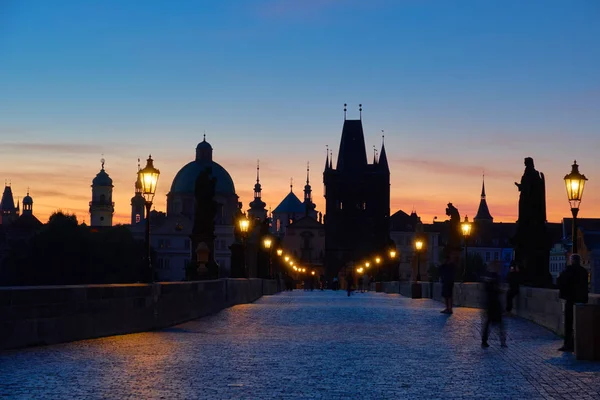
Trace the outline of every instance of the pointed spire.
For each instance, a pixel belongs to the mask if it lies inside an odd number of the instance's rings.
[[[346,120],[347,110],[347,105],[348,104],[344,103],[344,121]]]
[[[293,192],[293,177],[291,177],[290,180],[290,192]]]
[[[332,167],[333,157],[333,153],[331,149],[330,151],[329,166],[330,169],[334,168]]]
[[[310,167],[310,163],[311,162],[307,161],[307,177],[306,184],[309,185],[309,177]]]
[[[482,190],[481,195],[481,199],[485,199],[486,198],[485,189],[485,174],[483,174]]]
[[[474,217],[474,221],[479,222],[481,221],[486,222],[493,222],[493,218],[489,210],[486,199],[485,186],[485,175],[483,175],[483,179],[480,204],[476,216]]]
[[[259,184],[259,171],[260,169],[259,164],[259,160],[257,160],[257,164],[256,171],[257,169],[256,178],[256,183]]]
[[[389,167],[385,147],[384,138],[385,140],[384,130],[382,130],[382,144],[381,151],[380,153],[378,162],[381,167],[385,170],[389,172]]]
[[[326,147],[326,156],[325,169],[326,171],[329,167],[329,149],[327,144]]]
[[[359,104],[359,119],[362,120],[362,104]]]
[[[105,160],[103,156],[103,155],[102,153],[101,164],[101,169],[104,170]]]

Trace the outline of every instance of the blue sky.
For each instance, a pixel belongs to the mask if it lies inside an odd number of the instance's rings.
[[[256,159],[262,159],[264,196],[273,209],[288,189],[289,177],[302,181],[306,161],[312,162],[316,204],[322,205],[321,169],[327,143],[336,152],[341,128],[343,103],[349,103],[349,118],[358,117],[358,103],[363,103],[367,148],[381,144],[381,129],[386,131],[386,145],[392,165],[392,210],[414,208],[426,216],[442,214],[448,201],[453,201],[463,213],[476,211],[482,173],[485,169],[490,209],[499,219],[515,220],[517,192],[512,183],[523,173],[522,158],[531,155],[547,177],[549,218],[554,220],[569,212],[561,180],[575,157],[590,180],[582,208],[600,214],[600,191],[593,182],[600,165],[597,154],[600,143],[600,3],[594,0],[564,1],[337,0],[101,1],[5,1],[0,2],[0,178],[9,179],[18,194],[30,187],[42,214],[64,206],[84,217],[91,183],[103,153],[114,181],[118,218],[127,218],[137,159],[152,153],[162,173],[157,208],[164,208],[164,197],[177,170],[189,160],[204,131],[215,149],[215,159],[230,171],[245,205],[250,201]]]

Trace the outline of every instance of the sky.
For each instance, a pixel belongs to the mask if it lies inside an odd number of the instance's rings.
[[[103,158],[114,182],[115,222],[128,223],[138,160],[151,154],[161,172],[154,208],[165,211],[167,194],[177,170],[195,157],[195,147],[205,133],[214,150],[214,159],[230,172],[245,210],[252,199],[256,161],[260,160],[263,198],[273,210],[289,190],[290,177],[295,180],[294,192],[301,198],[308,161],[316,208],[324,212],[322,175],[327,144],[337,156],[343,120],[343,104],[348,103],[348,119],[358,118],[358,104],[362,104],[367,151],[381,146],[383,130],[391,172],[391,212],[415,210],[425,222],[445,219],[446,204],[451,201],[463,215],[476,215],[484,172],[488,205],[496,221],[515,222],[519,192],[514,184],[523,175],[523,158],[534,157],[536,168],[545,174],[548,220],[556,222],[570,214],[563,180],[575,158],[588,179],[579,217],[600,217],[600,4],[597,0],[276,0],[162,1],[107,0],[91,2],[76,0],[0,0],[0,179],[9,181],[16,196],[22,198],[29,189],[34,201],[34,213],[44,222],[56,209],[76,213],[80,221],[89,221],[90,186]]]

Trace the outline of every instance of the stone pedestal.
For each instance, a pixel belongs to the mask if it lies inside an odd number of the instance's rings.
[[[577,360],[587,360],[596,361],[600,360],[600,305],[592,304],[576,304],[574,312],[574,322],[575,352]]]

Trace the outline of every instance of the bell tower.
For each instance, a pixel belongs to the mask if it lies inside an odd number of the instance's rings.
[[[105,160],[101,159],[101,169],[92,182],[92,199],[89,204],[90,220],[90,226],[95,227],[107,227],[112,226],[112,220],[114,212],[114,204],[112,200],[113,182],[104,169]]]

